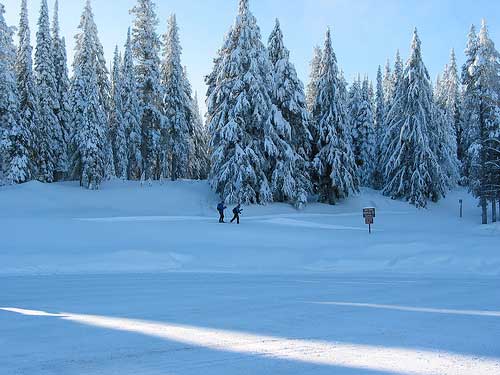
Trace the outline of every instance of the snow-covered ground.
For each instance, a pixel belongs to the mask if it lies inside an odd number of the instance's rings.
[[[37,183],[0,188],[0,374],[58,374],[183,375],[200,374],[342,374],[363,375],[400,374],[500,374],[500,225],[481,226],[475,200],[462,190],[451,193],[448,198],[420,212],[404,202],[392,201],[369,189],[335,207],[313,204],[300,213],[286,205],[245,207],[241,226],[217,224],[216,199],[205,182],[182,182],[142,187],[135,183],[112,182],[97,192],[83,190],[72,183],[45,185]],[[376,206],[377,210],[373,235],[369,235],[362,217],[362,207]],[[464,199],[465,217],[458,219],[458,199]]]

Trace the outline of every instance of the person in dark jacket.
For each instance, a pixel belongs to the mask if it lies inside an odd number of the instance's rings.
[[[218,211],[220,216],[219,221],[219,223],[224,223],[224,212],[227,207],[225,205],[224,201],[222,201],[218,204],[217,209]]]
[[[232,224],[236,219],[237,224],[240,224],[240,214],[241,214],[243,210],[242,211],[241,206],[239,203],[233,210],[234,217],[233,218],[231,221]]]

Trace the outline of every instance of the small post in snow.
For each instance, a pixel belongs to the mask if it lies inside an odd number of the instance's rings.
[[[463,200],[461,199],[459,200],[460,210],[460,218],[463,218]]]
[[[376,209],[374,208],[364,208],[363,211],[363,216],[365,220],[366,225],[370,226],[369,227],[369,234],[372,234],[371,227],[374,223],[374,219],[376,216]]]

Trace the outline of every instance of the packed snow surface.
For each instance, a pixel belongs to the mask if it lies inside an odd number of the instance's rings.
[[[110,182],[97,192],[83,190],[73,183],[46,185],[34,183],[0,189],[0,374],[72,374],[169,375],[200,374],[336,374],[365,375],[400,374],[436,375],[447,374],[500,374],[500,225],[479,226],[480,213],[474,199],[461,189],[450,194],[445,200],[422,211],[368,189],[336,206],[312,204],[301,212],[282,204],[245,207],[241,225],[217,224],[216,199],[205,182],[182,181],[142,186],[131,182]],[[362,216],[363,207],[377,207],[373,234],[369,235]],[[464,219],[458,217],[458,199],[464,199]]]

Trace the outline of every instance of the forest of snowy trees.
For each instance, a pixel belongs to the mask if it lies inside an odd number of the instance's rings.
[[[420,38],[415,28],[408,59],[404,63],[398,51],[393,64],[379,66],[375,83],[360,75],[349,85],[335,55],[330,29],[326,33],[324,45],[314,48],[309,81],[306,88],[298,77],[278,20],[265,45],[248,0],[239,0],[238,14],[214,60],[213,70],[207,77],[207,114],[204,122],[182,61],[179,27],[175,15],[170,16],[164,35],[159,34],[154,0],[138,0],[131,12],[134,19],[122,49],[117,46],[110,70],[105,59],[90,1],[86,2],[79,25],[71,75],[68,68],[65,40],[60,34],[57,1],[50,17],[47,0],[42,0],[34,49],[31,42],[27,0],[22,0],[19,25],[15,30],[6,24],[4,7],[0,3],[0,177],[4,182],[18,184],[36,180],[47,183],[64,180],[78,181],[85,188],[97,190],[102,182],[112,178],[147,181],[167,179],[208,179],[215,192],[228,203],[254,203],[287,202],[301,208],[315,195],[320,202],[332,204],[358,192],[361,186],[373,188],[394,199],[403,199],[420,208],[445,196],[456,185],[467,186],[478,199],[483,212],[483,223],[487,223],[490,209],[493,222],[500,207],[500,56],[488,34],[488,28],[484,20],[479,31],[472,26],[466,46],[466,61],[460,70],[453,50],[443,72],[433,83],[424,63]]]

